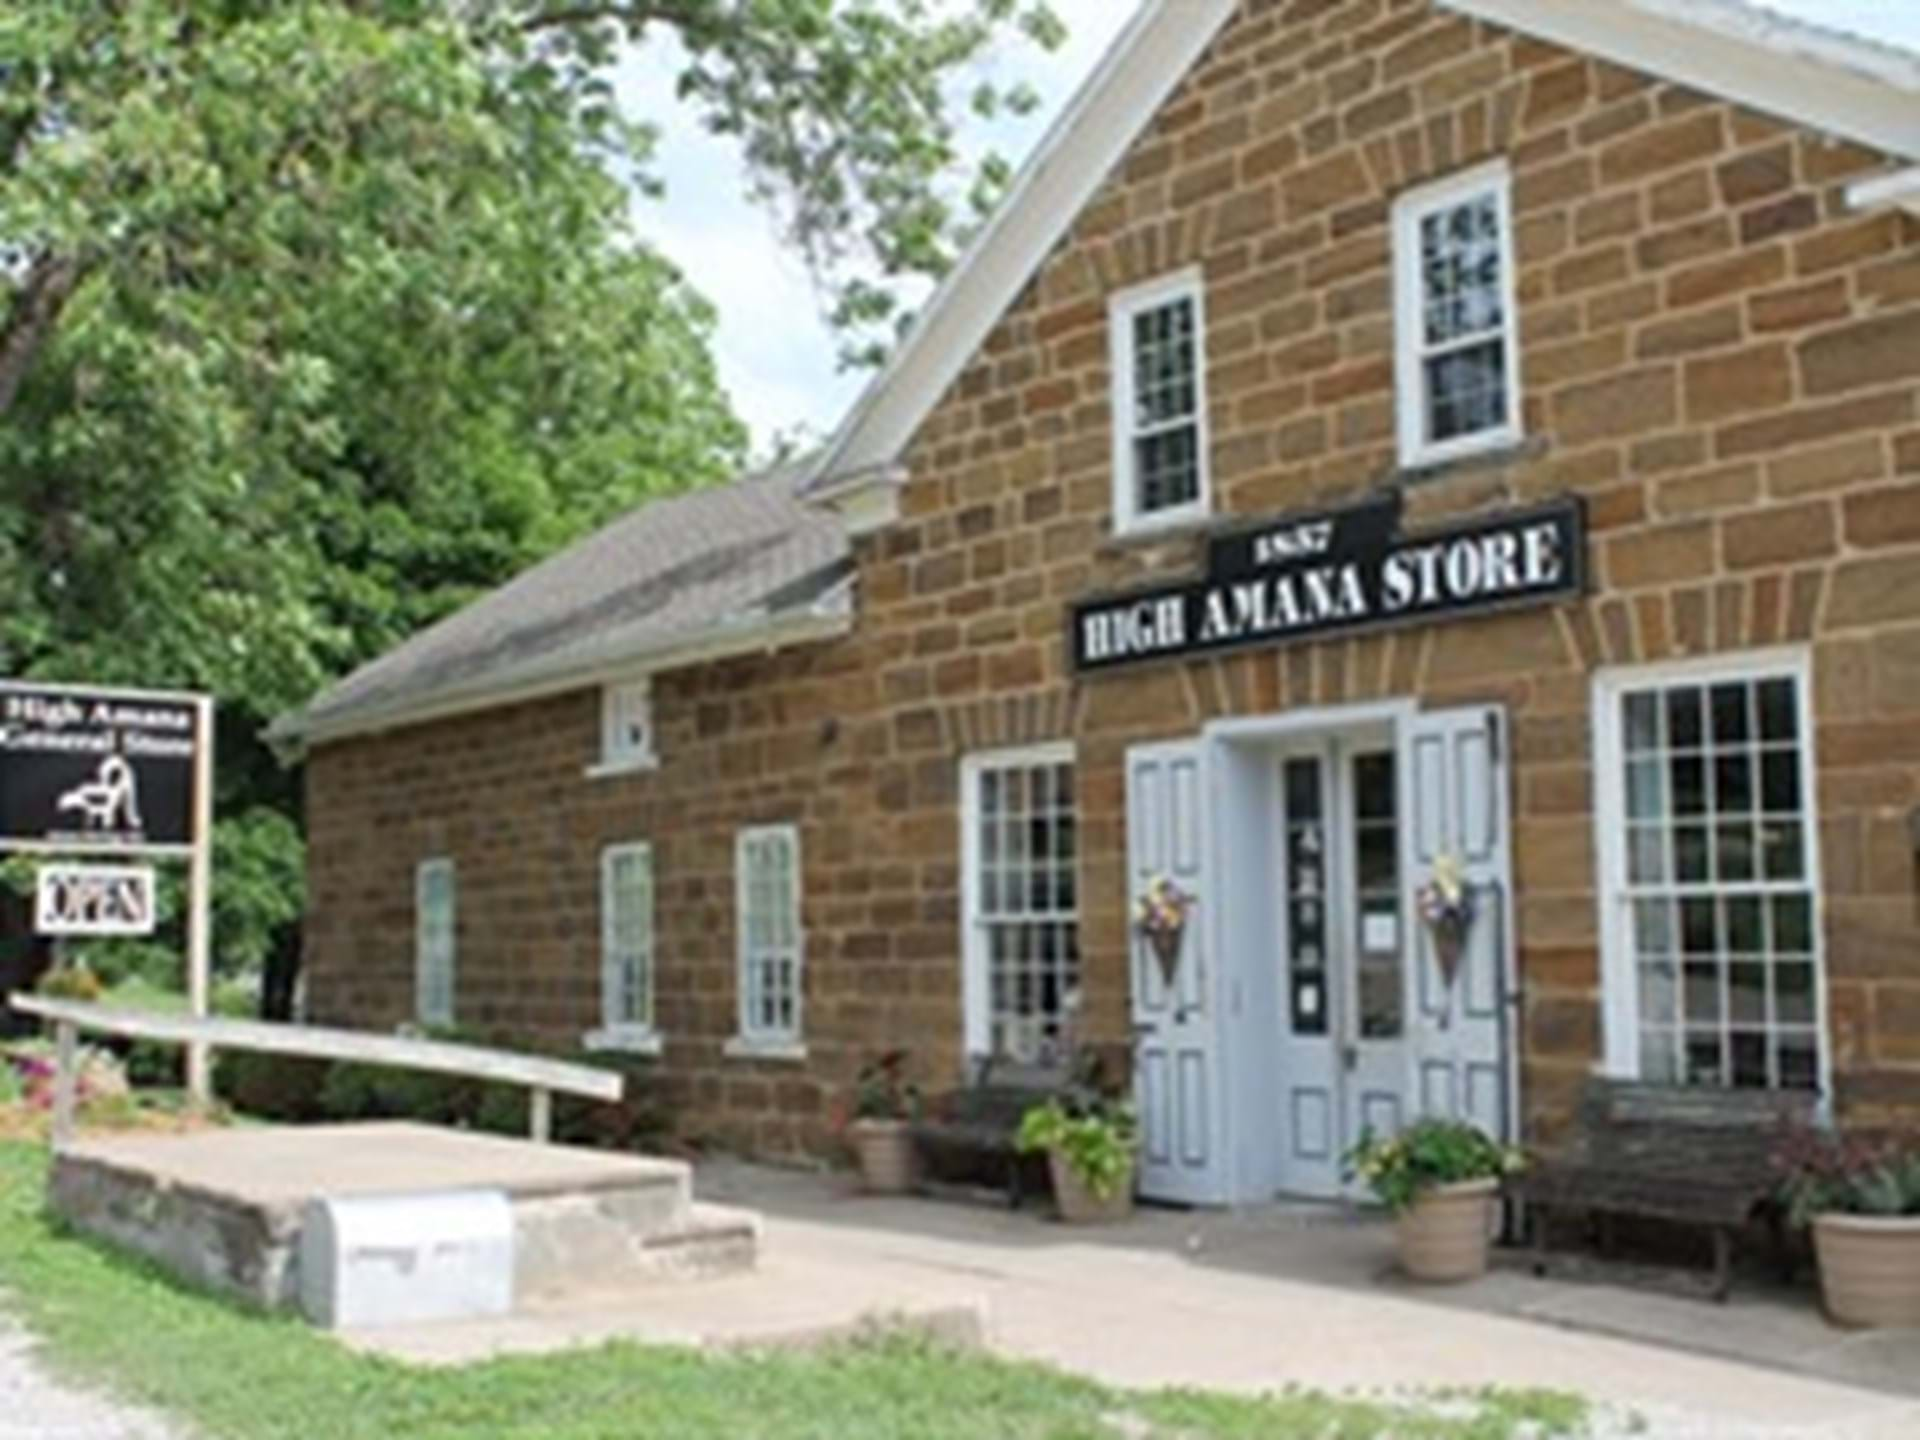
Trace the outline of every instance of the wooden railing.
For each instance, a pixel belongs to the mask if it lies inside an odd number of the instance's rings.
[[[553,1093],[569,1094],[616,1103],[624,1093],[624,1077],[607,1070],[539,1057],[461,1044],[298,1025],[162,1014],[16,994],[6,1002],[15,1010],[52,1023],[55,1032],[56,1064],[52,1135],[56,1145],[66,1144],[73,1136],[78,1087],[78,1034],[82,1031],[211,1050],[231,1049],[294,1057],[344,1061],[462,1076],[528,1088],[531,1138],[545,1144],[551,1137]]]

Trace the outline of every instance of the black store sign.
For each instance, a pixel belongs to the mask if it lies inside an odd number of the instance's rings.
[[[122,847],[189,847],[192,842],[192,784],[197,737],[195,704],[190,697],[155,696],[79,688],[9,684],[0,687],[0,846],[13,842],[90,849]]]
[[[1210,544],[1207,576],[1198,582],[1082,603],[1072,613],[1071,650],[1076,670],[1093,673],[1161,659],[1187,657],[1565,599],[1585,590],[1586,534],[1584,506],[1578,497],[1411,535],[1402,534],[1398,495],[1351,509],[1283,520],[1218,538]]]

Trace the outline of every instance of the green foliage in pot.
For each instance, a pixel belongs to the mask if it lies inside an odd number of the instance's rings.
[[[1021,1153],[1057,1152],[1094,1197],[1105,1200],[1131,1182],[1138,1139],[1137,1121],[1130,1106],[1119,1103],[1103,1103],[1076,1109],[1056,1098],[1025,1111],[1015,1141]]]
[[[918,1088],[905,1078],[910,1053],[902,1048],[887,1052],[864,1065],[855,1078],[854,1119],[861,1120],[905,1121],[917,1118],[921,1111],[922,1097]]]
[[[1423,1194],[1440,1186],[1506,1176],[1524,1168],[1525,1158],[1521,1151],[1497,1142],[1477,1127],[1462,1121],[1426,1118],[1392,1136],[1381,1137],[1368,1130],[1344,1159],[1348,1177],[1364,1180],[1374,1195],[1396,1213],[1410,1209]]]
[[[1920,1217],[1920,1143],[1883,1136],[1843,1135],[1803,1126],[1790,1132],[1774,1157],[1782,1176],[1780,1197],[1793,1223],[1804,1227],[1821,1214],[1839,1214],[1879,1218]]]

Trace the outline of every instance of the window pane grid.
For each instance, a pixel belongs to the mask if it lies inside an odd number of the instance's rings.
[[[1127,329],[1131,350],[1131,405],[1127,417],[1133,466],[1134,506],[1143,515],[1192,503],[1200,496],[1201,435],[1200,344],[1197,300],[1189,294],[1133,312]]]
[[[603,870],[604,941],[603,946],[604,1021],[611,1028],[651,1030],[654,1022],[653,983],[654,908],[651,853],[644,845],[609,850]]]
[[[750,833],[740,844],[741,1011],[743,1032],[758,1039],[796,1040],[800,1029],[800,998],[802,965],[797,835],[789,829]]]
[[[1077,832],[1072,762],[1010,763],[978,772],[973,792],[976,834],[975,922],[983,929],[989,1038],[994,1053],[1027,1063],[1047,1063],[1059,1058],[1070,997],[1081,984],[1077,916]]]
[[[1795,681],[1768,678],[1679,685],[1630,692],[1621,699],[1623,782],[1627,828],[1626,927],[1635,964],[1643,1077],[1658,1082],[1754,1088],[1814,1088],[1818,1085],[1817,965],[1804,775]]]
[[[1440,444],[1504,427],[1509,419],[1512,377],[1509,373],[1508,342],[1512,317],[1507,313],[1503,205],[1498,191],[1490,189],[1419,215],[1413,231],[1417,252],[1412,343],[1422,392],[1418,402],[1427,444]]]

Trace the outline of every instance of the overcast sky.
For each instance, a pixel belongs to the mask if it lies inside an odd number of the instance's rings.
[[[739,167],[729,146],[682,126],[671,130],[659,162],[668,189],[664,200],[641,199],[635,208],[640,232],[672,258],[719,310],[718,357],[722,379],[761,449],[777,434],[823,435],[831,431],[867,377],[837,373],[835,340],[818,318],[819,307],[804,268],[782,251],[767,217],[744,201]],[[1001,78],[1022,77],[1033,83],[1045,100],[1041,113],[1018,122],[975,123],[966,137],[972,145],[995,147],[1019,161],[1104,52],[1131,10],[1125,0],[1054,0],[1070,27],[1071,39],[1051,57],[1013,46],[993,61]],[[1920,50],[1920,0],[1764,0],[1772,9]],[[642,52],[624,69],[622,88],[634,114],[662,114],[649,98],[670,94],[671,55]]]

